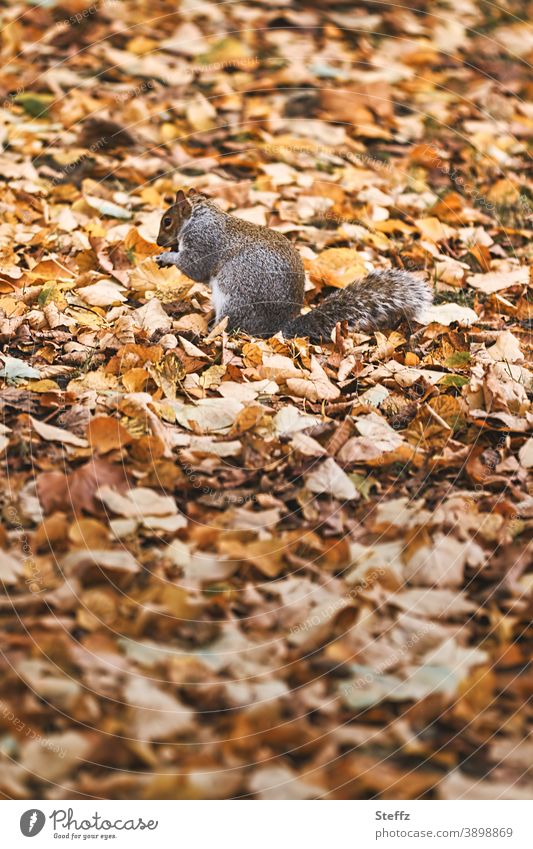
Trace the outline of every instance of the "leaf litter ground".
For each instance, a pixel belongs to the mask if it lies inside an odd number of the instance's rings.
[[[1,548],[0,789],[6,798],[531,798],[533,671],[531,667],[533,574],[528,553],[533,507],[527,476],[533,461],[530,397],[531,140],[533,129],[529,67],[533,44],[518,2],[506,7],[418,2],[416,10],[387,4],[255,2],[247,4],[104,2],[91,6],[69,1],[37,7],[14,3],[2,11],[0,288],[2,504]],[[296,243],[306,264],[308,305],[375,268],[399,266],[432,282],[436,301],[421,325],[365,335],[340,328],[329,344],[231,336],[213,324],[209,290],[172,268],[157,268],[155,238],[163,209],[181,186],[201,189],[234,214],[278,229]]]

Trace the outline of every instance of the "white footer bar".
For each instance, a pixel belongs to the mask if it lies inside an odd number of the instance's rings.
[[[511,849],[531,849],[533,845],[533,801],[303,801],[85,801],[4,801],[0,809],[2,822],[1,843],[7,847],[47,847],[73,844],[124,847],[171,847],[229,849],[279,849],[298,846],[306,849],[330,849],[335,845],[348,849],[365,849],[370,846],[427,849],[452,846],[456,849],[499,847]]]

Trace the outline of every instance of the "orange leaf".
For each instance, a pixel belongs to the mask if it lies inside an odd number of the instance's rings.
[[[310,265],[310,275],[313,282],[321,283],[338,288],[344,288],[357,279],[366,275],[367,269],[358,251],[350,248],[333,248],[323,251]]]
[[[104,416],[93,418],[89,424],[87,431],[87,435],[93,449],[100,454],[105,454],[115,449],[120,448],[128,444],[132,441],[132,437],[128,431],[115,418]]]

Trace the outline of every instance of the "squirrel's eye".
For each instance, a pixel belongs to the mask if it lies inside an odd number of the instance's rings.
[[[172,221],[171,217],[166,217],[163,219],[163,223],[165,227],[169,227],[171,225]]]

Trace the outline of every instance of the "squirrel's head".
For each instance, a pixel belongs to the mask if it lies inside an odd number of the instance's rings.
[[[180,231],[187,218],[191,215],[193,203],[204,197],[194,189],[190,189],[187,196],[182,190],[178,190],[175,201],[164,213],[160,225],[159,233],[157,239],[157,245],[168,248],[177,247]]]

